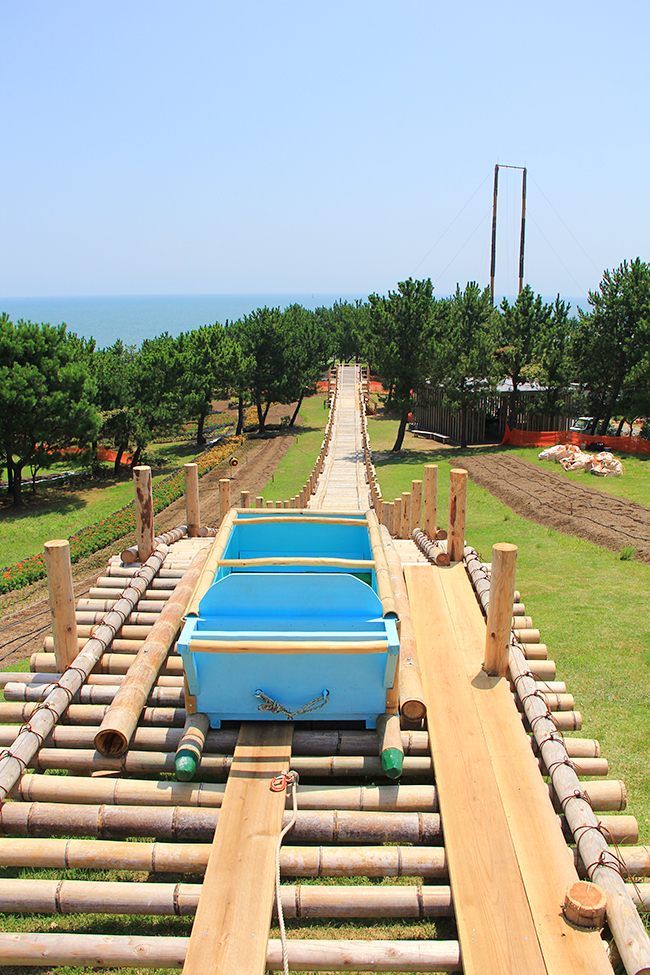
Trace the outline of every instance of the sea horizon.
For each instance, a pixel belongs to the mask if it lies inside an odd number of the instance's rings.
[[[0,313],[6,312],[12,321],[25,320],[56,325],[65,322],[69,330],[86,339],[94,339],[97,348],[106,348],[120,339],[126,344],[139,347],[144,340],[153,338],[167,332],[174,337],[203,325],[236,320],[263,306],[285,308],[295,302],[313,310],[319,307],[330,307],[337,301],[368,300],[366,293],[326,293],[262,292],[248,293],[145,295],[102,295],[0,297]],[[578,306],[587,309],[586,298],[565,297],[574,312]],[[555,296],[545,297],[546,302],[554,302]],[[495,300],[500,303],[502,295]]]

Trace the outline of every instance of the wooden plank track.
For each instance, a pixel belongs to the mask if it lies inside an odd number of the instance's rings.
[[[270,791],[272,777],[289,769],[293,728],[290,723],[242,723],[226,788],[183,970],[188,975],[254,975],[265,971],[274,892],[276,846],[282,825],[286,793]]]
[[[405,565],[428,713],[437,717],[428,723],[464,972],[489,973],[546,972],[550,975],[579,975],[586,972],[611,973],[600,933],[577,931],[565,922],[560,912],[565,893],[577,875],[506,681],[488,677],[482,670],[485,642],[485,625],[462,564],[446,568]]]

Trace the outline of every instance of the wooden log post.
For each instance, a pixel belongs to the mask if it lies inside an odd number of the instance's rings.
[[[154,524],[151,468],[145,465],[133,467],[133,476],[135,499],[136,535],[138,554],[138,560],[143,563],[148,559],[154,548]]]
[[[466,469],[451,469],[450,476],[448,538],[447,550],[452,563],[462,561],[465,540],[465,531],[467,496],[467,485],[468,473]]]
[[[490,676],[505,677],[508,670],[512,618],[511,613],[516,570],[517,546],[506,543],[497,543],[492,550],[492,565],[487,619],[484,669]]]
[[[264,500],[263,496],[257,496],[255,500],[255,507],[259,509],[264,507]]]
[[[68,540],[49,540],[44,546],[53,635],[54,649],[58,672],[64,672],[72,663],[79,651],[69,544]]]
[[[403,492],[400,516],[399,537],[403,539],[408,539],[409,537],[410,516],[411,504],[411,492]]]
[[[422,513],[422,492],[423,484],[422,480],[412,480],[411,493],[410,516],[409,529],[408,538],[412,536],[413,531],[421,527]]]
[[[240,491],[240,508],[250,508],[250,491]]]
[[[209,729],[209,716],[203,713],[187,714],[182,737],[177,748],[175,760],[176,777],[180,781],[189,781],[193,779],[202,757],[205,739]]]
[[[230,508],[230,478],[221,478],[219,482],[220,520],[220,524],[226,515]]]
[[[424,499],[423,522],[423,530],[432,540],[436,538],[437,520],[438,469],[437,464],[426,464],[424,470]]]
[[[393,521],[390,534],[396,538],[400,538],[401,520],[402,498],[395,498],[393,504]]]
[[[187,529],[189,537],[198,537],[200,529],[200,505],[199,494],[198,465],[194,463],[184,464]]]
[[[266,503],[266,507],[267,509],[272,508],[270,509],[274,508],[274,502],[271,500],[267,500]]]

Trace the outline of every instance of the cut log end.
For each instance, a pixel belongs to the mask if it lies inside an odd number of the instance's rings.
[[[564,915],[569,922],[577,927],[590,928],[600,928],[604,925],[607,903],[607,896],[604,890],[596,884],[586,881],[578,881],[571,886],[566,893],[564,905]]]
[[[95,738],[95,747],[104,757],[120,757],[127,751],[129,743],[128,739],[118,731],[107,729],[108,730],[98,732]]]

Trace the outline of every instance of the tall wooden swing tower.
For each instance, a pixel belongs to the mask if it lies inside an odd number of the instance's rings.
[[[500,168],[518,170],[522,172],[522,193],[519,261],[519,271],[518,294],[521,294],[523,286],[526,203],[526,194],[527,172],[526,167],[512,166],[501,166],[496,163],[494,176],[493,207],[491,249],[490,284],[490,293],[492,304],[494,303],[494,287],[496,263],[496,240],[497,218],[498,176]]]

